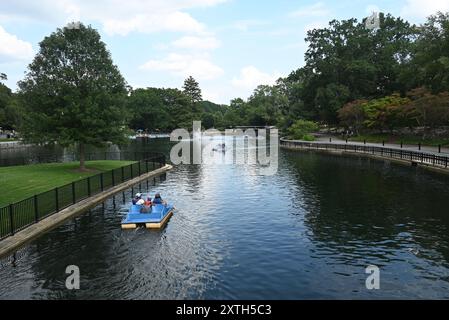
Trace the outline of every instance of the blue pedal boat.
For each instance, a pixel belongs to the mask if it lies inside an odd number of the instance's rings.
[[[159,229],[163,228],[173,214],[174,207],[170,205],[157,204],[152,206],[152,210],[151,213],[140,213],[141,206],[137,205],[132,205],[128,213],[124,218],[121,223],[123,229],[135,229],[141,226],[144,226],[149,229]]]

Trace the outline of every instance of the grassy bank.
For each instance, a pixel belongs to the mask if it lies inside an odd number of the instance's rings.
[[[0,207],[4,206],[52,189],[102,172],[107,171],[134,163],[131,161],[92,161],[87,163],[88,172],[78,172],[79,163],[63,163],[45,164],[21,166],[7,167],[0,168]]]
[[[14,142],[19,140],[16,139],[12,139],[0,138],[0,142]]]
[[[397,136],[389,134],[377,134],[375,135],[358,135],[360,136],[350,138],[349,141],[360,142],[366,141],[369,143],[381,143],[385,140],[385,143],[395,144],[399,144],[402,142],[407,145],[417,145],[420,143],[424,146],[430,146],[435,147],[439,145],[445,146],[449,146],[449,139],[422,139],[421,137],[413,136]]]

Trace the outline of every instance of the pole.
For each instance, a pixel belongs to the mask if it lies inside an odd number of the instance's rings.
[[[58,188],[55,188],[55,202],[56,212],[59,212],[59,195]]]
[[[76,202],[76,196],[75,191],[76,193],[75,186],[75,182],[72,182],[72,201],[74,205]]]
[[[34,209],[35,217],[35,222],[37,223],[39,220],[39,215],[38,204],[38,200],[37,195],[34,195],[34,203],[35,211]]]

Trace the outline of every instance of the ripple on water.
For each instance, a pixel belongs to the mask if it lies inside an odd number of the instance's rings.
[[[0,298],[64,299],[69,298],[131,299],[277,299],[388,298],[447,298],[449,290],[449,219],[447,215],[449,183],[447,179],[418,172],[410,175],[411,169],[364,159],[336,157],[315,154],[281,152],[278,174],[264,177],[253,167],[209,165],[178,166],[162,181],[146,190],[152,194],[159,192],[178,208],[166,228],[159,231],[140,229],[125,232],[120,229],[121,213],[130,203],[123,204],[120,195],[115,201],[109,200],[89,213],[70,221],[27,246],[14,264],[9,260],[0,264]],[[378,292],[368,292],[365,287],[365,267],[372,264],[381,267],[382,289]],[[81,290],[76,292],[65,291],[65,266],[73,264],[79,266],[81,273]],[[129,200],[132,195],[129,189],[124,197]]]

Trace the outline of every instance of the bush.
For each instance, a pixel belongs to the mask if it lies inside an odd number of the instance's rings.
[[[310,141],[314,141],[316,139],[315,138],[311,133],[318,131],[319,127],[317,123],[310,121],[302,120],[298,120],[288,129],[288,133],[290,138],[300,140]]]

